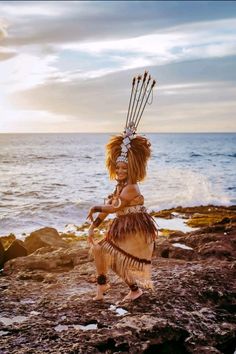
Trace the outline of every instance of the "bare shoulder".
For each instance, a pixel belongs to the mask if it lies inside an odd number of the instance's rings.
[[[140,193],[139,190],[139,188],[137,184],[127,184],[129,185],[125,186],[120,195],[120,197],[127,200],[131,200],[135,197]]]

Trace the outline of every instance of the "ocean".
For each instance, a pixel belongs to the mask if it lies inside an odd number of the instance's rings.
[[[3,236],[13,232],[17,235],[30,232],[45,226],[55,227],[59,231],[63,231],[67,224],[78,225],[84,222],[89,208],[95,204],[103,204],[104,198],[114,190],[115,181],[110,181],[105,166],[105,146],[112,133],[56,133],[54,134],[0,134],[0,235]],[[149,211],[179,206],[216,205],[236,205],[236,143],[236,133],[151,133],[146,135],[152,143],[152,157],[148,165],[147,178],[140,185],[141,191],[145,198],[145,203]]]

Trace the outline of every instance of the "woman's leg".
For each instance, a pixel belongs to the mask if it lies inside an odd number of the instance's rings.
[[[137,283],[135,281],[131,283],[132,282],[128,281],[126,283],[128,286],[130,290],[128,294],[124,297],[122,301],[131,300],[131,301],[136,299],[142,295],[143,293],[142,289],[138,287]]]
[[[92,299],[97,300],[102,300],[103,298],[104,293],[110,286],[107,282],[107,273],[109,266],[109,255],[107,255],[103,252],[102,251],[101,247],[98,243],[97,245],[93,246],[93,252],[97,274],[97,293],[95,297]]]
[[[143,292],[141,288],[139,288],[136,282],[135,278],[130,270],[125,267],[121,266],[125,263],[124,262],[120,262],[116,260],[116,262],[114,262],[111,264],[111,268],[118,276],[122,278],[125,283],[126,283],[130,290],[128,294],[122,299],[121,304],[123,301],[130,300],[134,300],[136,299],[143,294]]]

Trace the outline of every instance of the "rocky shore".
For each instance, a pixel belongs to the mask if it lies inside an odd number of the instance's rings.
[[[85,353],[154,353],[183,354],[187,353],[202,354],[220,353],[231,354],[235,353],[236,333],[235,313],[236,303],[236,207],[208,206],[184,208],[180,207],[153,213],[154,217],[169,220],[176,218],[182,219],[188,225],[196,228],[189,232],[164,229],[160,230],[153,258],[153,277],[155,288],[153,292],[146,292],[134,302],[122,304],[117,303],[127,292],[127,287],[116,275],[110,273],[111,288],[103,302],[93,302],[92,297],[95,292],[95,269],[93,261],[89,255],[86,236],[77,237],[73,233],[61,234],[49,227],[33,232],[22,241],[16,239],[14,235],[0,236],[0,264],[2,268],[0,278],[1,309],[0,320],[0,354]],[[86,235],[88,225],[83,225],[77,229]],[[104,233],[105,223],[96,235],[99,239]]]

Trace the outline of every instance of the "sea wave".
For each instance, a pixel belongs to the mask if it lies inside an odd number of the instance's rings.
[[[84,221],[91,205],[104,203],[104,198],[114,190],[115,182],[110,181],[105,166],[105,147],[109,134],[54,134],[2,136],[0,135],[1,202],[0,234],[5,233],[31,230],[43,225],[52,226],[62,230],[66,224],[73,224],[78,225]],[[154,210],[159,210],[181,205],[188,206],[212,204],[231,205],[235,202],[236,198],[234,157],[236,157],[235,148],[236,134],[218,134],[212,135],[202,134],[150,134],[153,153],[148,166],[147,177],[144,182],[140,184],[140,188],[145,197],[145,205]]]

